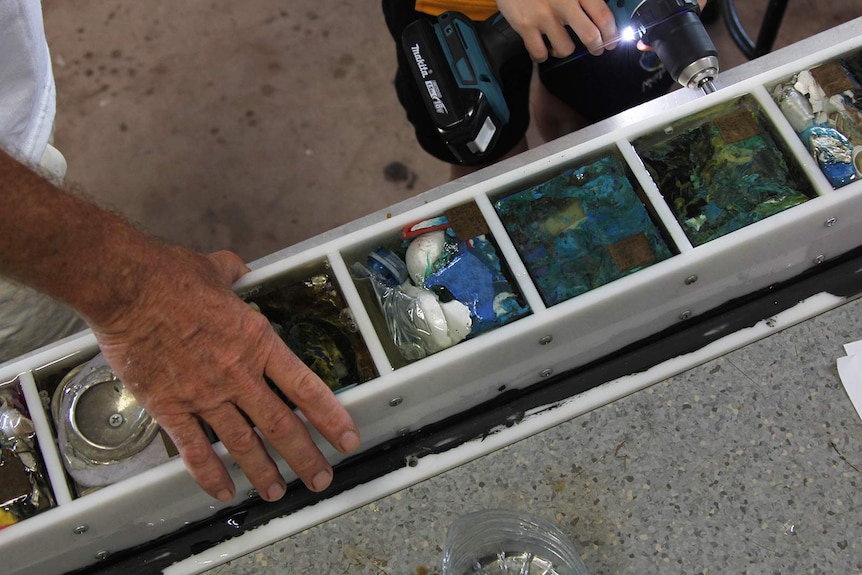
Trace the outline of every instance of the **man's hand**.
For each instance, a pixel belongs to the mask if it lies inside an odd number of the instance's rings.
[[[236,492],[228,473],[213,450],[201,426],[201,420],[210,425],[265,500],[276,500],[284,494],[285,483],[246,415],[311,490],[319,491],[329,486],[333,471],[314,443],[302,421],[269,387],[263,377],[268,376],[301,410],[310,423],[339,451],[352,452],[359,444],[358,429],[328,387],[291,352],[270,327],[268,320],[236,296],[229,286],[249,270],[235,253],[220,252],[208,257],[153,239],[111,212],[59,189],[0,149],[0,211],[13,225],[0,234],[0,273],[62,301],[79,313],[93,330],[113,371],[174,440],[193,478],[212,496],[228,502]]]
[[[235,494],[234,485],[221,461],[214,452],[202,428],[201,420],[210,425],[264,500],[275,501],[285,493],[285,482],[246,415],[311,490],[320,492],[330,484],[333,471],[309,435],[303,422],[265,383],[264,374],[273,381],[332,445],[343,452],[353,451],[359,444],[358,432],[351,419],[327,386],[291,352],[272,330],[267,319],[231,292],[230,285],[249,270],[237,255],[222,251],[205,257],[177,247],[159,246],[148,263],[151,273],[142,284],[136,303],[108,322],[92,326],[103,352],[117,375],[172,438],[192,476],[206,492],[222,501],[229,501]]]
[[[575,51],[575,46],[565,26],[569,26],[592,54],[597,55],[601,54],[605,48],[612,49],[616,46],[617,30],[613,15],[604,0],[498,0],[497,5],[503,15],[517,33],[521,36],[528,51],[533,59],[538,62],[544,62],[550,54],[542,36],[546,37],[551,45],[550,55],[561,58],[571,55]]]

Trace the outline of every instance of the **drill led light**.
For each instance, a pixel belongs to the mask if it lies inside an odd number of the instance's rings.
[[[630,42],[635,41],[637,37],[635,29],[631,26],[627,26],[620,31],[620,40],[624,42]]]

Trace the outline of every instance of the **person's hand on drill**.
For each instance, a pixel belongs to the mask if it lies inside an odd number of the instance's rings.
[[[497,7],[515,31],[523,38],[526,49],[534,61],[543,62],[550,56],[561,58],[571,55],[575,49],[575,44],[565,27],[569,26],[592,55],[599,55],[606,49],[612,49],[616,47],[618,39],[618,32],[614,17],[605,0],[497,0]],[[651,49],[639,41],[638,49],[646,50]],[[706,4],[708,0],[698,0],[701,10]],[[550,52],[545,38],[551,47]]]
[[[590,52],[595,55],[601,54],[605,48],[612,49],[616,44],[617,30],[614,17],[605,0],[497,0],[497,7],[515,31],[523,38],[526,49],[534,61],[543,62],[550,56],[561,58],[571,55],[576,46],[564,26],[569,26]],[[544,38],[551,44],[550,52]]]
[[[71,306],[92,328],[112,369],[174,441],[192,477],[211,495],[226,503],[236,495],[232,480],[204,434],[202,421],[210,425],[264,500],[277,500],[285,493],[285,482],[246,415],[311,490],[319,491],[329,486],[333,470],[312,440],[303,422],[269,387],[263,377],[268,376],[334,447],[343,452],[353,451],[360,443],[356,425],[328,388],[285,345],[270,327],[268,320],[236,296],[229,286],[248,270],[237,255],[223,251],[206,257],[153,239],[110,212],[62,191],[0,150],[0,211],[13,225],[0,234],[0,274],[33,287]]]

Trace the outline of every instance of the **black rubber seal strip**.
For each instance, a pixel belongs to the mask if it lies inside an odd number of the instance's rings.
[[[243,533],[408,465],[425,455],[441,453],[475,439],[484,438],[496,428],[515,425],[523,419],[526,412],[542,406],[552,409],[555,404],[604,383],[626,375],[643,372],[667,360],[693,352],[717,340],[791,308],[807,298],[824,292],[848,300],[862,293],[862,246],[839,258],[826,262],[791,280],[740,298],[627,347],[595,362],[520,390],[506,390],[492,400],[422,429],[380,445],[336,465],[332,486],[322,494],[309,491],[300,482],[294,482],[280,501],[271,504],[255,498],[145,544],[122,551],[72,574],[129,575],[149,575]]]

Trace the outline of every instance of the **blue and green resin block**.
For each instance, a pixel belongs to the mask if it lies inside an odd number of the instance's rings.
[[[609,155],[578,168],[569,170],[549,180],[496,201],[495,207],[545,303],[550,306],[569,299],[672,256],[672,252],[634,188],[623,161],[617,155]]]
[[[760,108],[750,96],[725,103],[679,121],[659,132],[635,140],[634,145],[646,168],[692,244],[698,246],[802,203],[815,196],[811,185],[773,134],[773,129]]]

